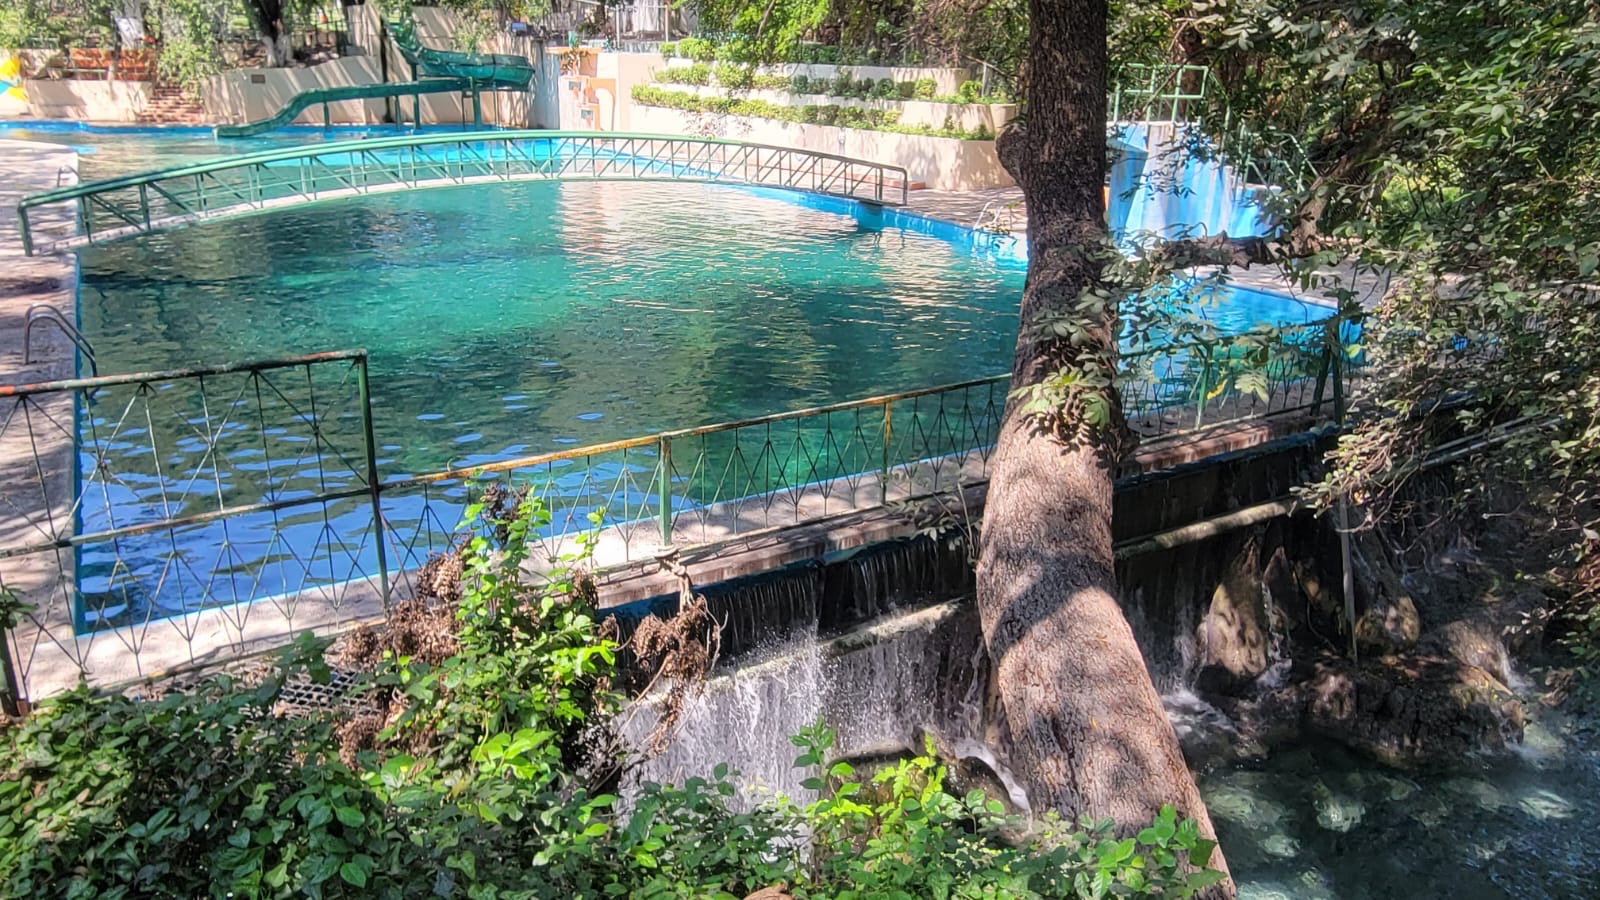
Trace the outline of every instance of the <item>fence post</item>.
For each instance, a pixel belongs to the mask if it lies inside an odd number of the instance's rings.
[[[381,504],[381,480],[377,470],[376,452],[368,375],[367,356],[364,350],[357,358],[357,380],[366,456],[367,478],[372,507],[373,521],[382,603],[387,611],[390,598],[390,588],[387,564],[383,515]]]
[[[1330,342],[1328,333],[1324,328],[1321,354],[1319,356],[1319,364],[1311,407],[1312,415],[1320,414],[1320,409],[1325,397],[1327,384],[1333,365],[1333,346]]]
[[[1345,386],[1343,382],[1344,372],[1344,347],[1339,337],[1337,321],[1324,325],[1325,331],[1325,340],[1328,348],[1332,381],[1334,412],[1337,421],[1342,427],[1346,414]]]
[[[1205,408],[1207,404],[1210,384],[1209,373],[1211,362],[1211,345],[1206,345],[1203,353],[1201,369],[1197,380],[1196,405],[1194,428],[1198,430],[1202,427]]]
[[[22,715],[24,702],[21,684],[17,676],[11,653],[12,629],[8,623],[4,630],[0,630],[0,711],[9,716],[16,717]],[[5,600],[5,595],[0,594],[0,601]]]
[[[659,465],[660,469],[658,487],[658,510],[661,545],[664,547],[672,545],[671,469],[671,442],[669,437],[662,435],[659,440]]]

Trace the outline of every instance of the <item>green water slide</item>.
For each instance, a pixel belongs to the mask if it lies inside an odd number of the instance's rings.
[[[467,78],[488,89],[527,89],[534,76],[534,67],[526,57],[510,54],[483,54],[436,50],[423,46],[417,36],[413,21],[406,19],[387,26],[396,46],[419,77]]]
[[[296,95],[276,114],[266,119],[235,125],[219,125],[213,130],[218,138],[252,137],[290,124],[306,109],[322,104],[324,109],[324,123],[328,124],[328,104],[341,101],[406,97],[416,98],[423,94],[469,92],[475,94],[483,86],[465,78],[431,78],[412,82],[349,85],[309,90]]]
[[[328,104],[341,101],[406,97],[416,98],[429,93],[472,93],[474,124],[481,124],[478,94],[482,91],[527,90],[534,77],[534,66],[526,57],[509,54],[480,54],[435,50],[422,45],[416,35],[413,21],[407,20],[386,25],[390,36],[413,71],[413,81],[330,87],[310,90],[297,94],[272,117],[250,123],[216,126],[216,137],[250,137],[288,125],[306,109],[323,104],[324,124],[328,124]]]

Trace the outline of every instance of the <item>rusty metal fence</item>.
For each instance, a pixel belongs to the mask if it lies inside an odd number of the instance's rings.
[[[1006,375],[430,473],[395,472],[374,441],[366,353],[355,349],[231,366],[90,378],[0,389],[0,603],[17,617],[0,654],[6,704],[14,707],[86,680],[103,685],[128,682],[276,646],[296,633],[380,617],[390,601],[410,595],[425,559],[457,538],[462,511],[491,483],[513,481],[535,490],[552,515],[539,534],[551,559],[600,515],[595,563],[605,567],[653,557],[662,545],[708,545],[939,493],[984,480],[1009,391]],[[1356,363],[1349,326],[1332,321],[1125,356],[1121,390],[1130,426],[1147,440],[1167,439],[1253,418],[1341,404]]]

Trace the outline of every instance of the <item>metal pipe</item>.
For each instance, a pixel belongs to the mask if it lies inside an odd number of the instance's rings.
[[[1291,496],[1259,504],[1151,535],[1118,543],[1114,548],[1116,559],[1125,560],[1153,552],[1170,549],[1224,534],[1295,512],[1300,508],[1299,502]]]
[[[224,374],[246,371],[262,371],[330,361],[364,359],[368,353],[363,349],[327,351],[284,358],[253,361],[204,367],[197,367],[120,375],[99,376],[90,378],[70,379],[19,385],[0,385],[0,397],[19,397],[66,390],[91,390],[128,384]]]

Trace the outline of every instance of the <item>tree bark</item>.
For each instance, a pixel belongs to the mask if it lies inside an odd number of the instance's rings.
[[[1113,463],[1120,444],[1120,414],[1111,389],[1114,428],[1089,430],[1067,422],[1046,427],[1013,397],[1006,409],[992,463],[976,588],[985,641],[994,662],[1008,757],[1024,779],[1035,808],[1052,808],[1072,820],[1083,814],[1114,819],[1121,830],[1137,830],[1169,803],[1213,837],[1212,825],[1118,600],[1111,529]],[[1054,372],[1089,359],[1115,359],[1117,318],[1114,302],[1086,312],[1079,299],[1100,285],[1107,235],[1102,188],[1106,170],[1106,0],[1030,0],[1031,25],[1025,122],[1002,135],[999,155],[1024,192],[1028,215],[1030,258],[1012,374],[1014,390],[1040,383]],[[1038,328],[1038,322],[1073,315],[1082,329],[1075,342]],[[1226,869],[1219,850],[1210,863]],[[1230,881],[1217,894],[1232,895]]]

